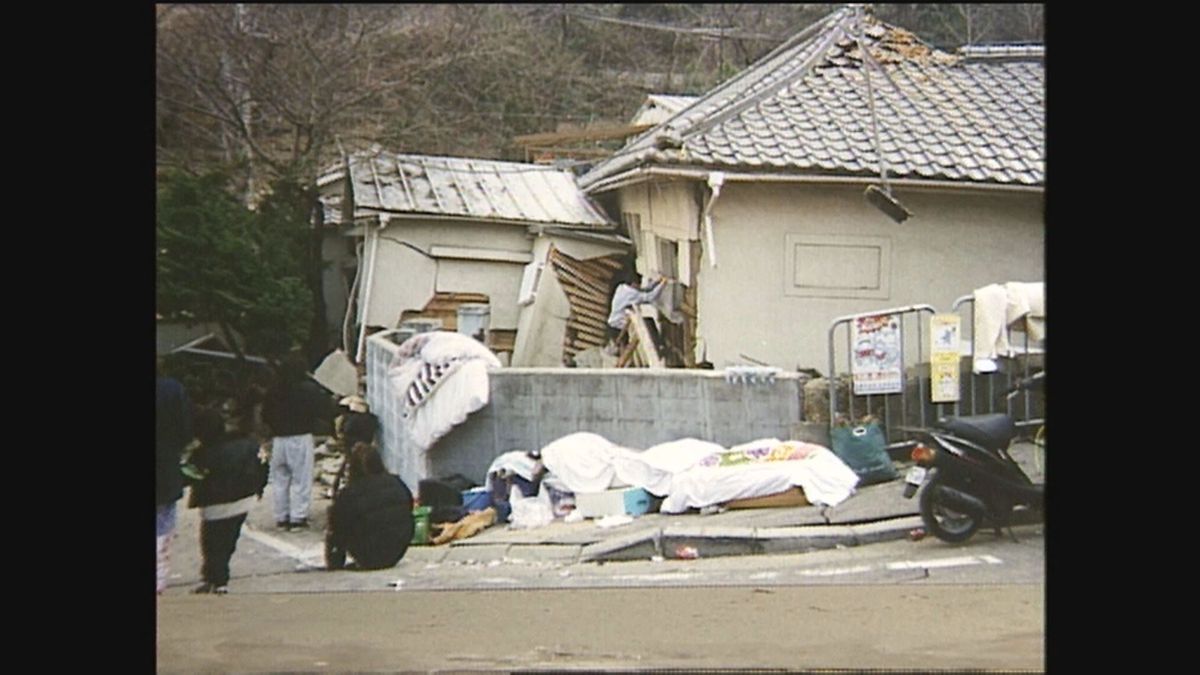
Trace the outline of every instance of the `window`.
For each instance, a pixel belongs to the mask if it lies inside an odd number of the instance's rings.
[[[787,234],[785,240],[784,294],[789,296],[812,297],[887,299],[890,295],[891,238],[885,237],[834,235],[811,235]]]
[[[658,252],[658,272],[662,275],[674,279],[679,279],[678,256],[679,244],[675,241],[656,237]]]

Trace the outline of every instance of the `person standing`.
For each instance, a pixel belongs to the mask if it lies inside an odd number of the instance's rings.
[[[308,378],[304,362],[298,354],[292,353],[280,364],[276,384],[265,394],[262,418],[272,435],[270,471],[276,526],[282,529],[307,528],[311,502],[314,462],[314,445],[313,434],[332,418],[332,400],[315,382]]]
[[[182,497],[183,479],[180,469],[180,462],[183,451],[192,440],[191,415],[191,404],[184,388],[180,382],[163,374],[160,361],[156,381],[156,528],[157,550],[157,593],[161,594],[165,590],[169,572],[169,551],[176,524],[176,502]]]
[[[206,594],[227,594],[230,574],[229,562],[235,550],[242,526],[256,498],[260,499],[268,477],[268,466],[259,458],[259,448],[256,441],[244,435],[232,435],[226,432],[226,422],[222,414],[213,408],[198,412],[195,420],[196,436],[201,445],[190,456],[190,463],[198,471],[200,478],[191,480],[189,507],[201,509],[200,543],[203,557],[202,570],[203,583],[191,592]]]

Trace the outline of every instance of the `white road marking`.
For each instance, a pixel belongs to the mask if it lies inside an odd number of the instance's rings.
[[[615,575],[610,579],[619,580],[648,581],[661,581],[686,580],[696,576],[690,573],[665,573],[661,574],[629,575]]]
[[[886,569],[893,570],[928,569],[983,564],[1002,564],[1003,560],[989,555],[983,556],[969,556],[921,561],[903,561],[886,564]]]
[[[853,574],[867,572],[872,570],[871,565],[861,565],[856,567],[821,569],[801,570],[797,573],[803,576],[834,576],[848,574]]]
[[[273,536],[253,529],[247,526],[243,528],[243,532],[246,536],[306,565],[323,566],[324,553],[323,546],[304,549]]]
[[[1003,560],[989,555],[950,558],[922,561],[903,561],[888,563],[882,567],[888,570],[928,569],[983,564],[1002,564]],[[872,571],[877,568],[869,564],[849,567],[798,570],[797,575],[809,577],[825,577],[864,573]]]

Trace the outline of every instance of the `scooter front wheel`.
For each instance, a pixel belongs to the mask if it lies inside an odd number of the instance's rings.
[[[982,523],[983,513],[959,500],[954,499],[952,493],[943,489],[943,482],[936,478],[925,487],[920,498],[920,512],[926,528],[940,540],[950,543],[961,543],[972,537]]]

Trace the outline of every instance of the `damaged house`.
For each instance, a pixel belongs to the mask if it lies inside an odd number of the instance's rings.
[[[361,362],[366,335],[413,320],[478,337],[509,366],[560,366],[570,363],[577,352],[604,344],[608,298],[615,279],[627,263],[629,240],[616,232],[616,226],[579,189],[571,172],[551,167],[489,160],[397,154],[376,150],[354,154],[319,180],[326,227],[330,228],[324,255],[335,273],[327,275],[326,300],[334,315],[342,314],[343,349]]]
[[[762,363],[787,369],[825,367],[831,321],[841,316],[925,302],[946,311],[956,298],[988,284],[1005,280],[1042,281],[1044,273],[1044,72],[1041,46],[974,47],[948,53],[932,48],[905,29],[883,23],[861,8],[845,7],[809,27],[730,80],[685,105],[579,178],[580,186],[622,224],[636,247],[636,270],[645,278],[664,276],[684,285],[685,327],[671,335],[688,366]],[[890,216],[865,198],[867,189],[890,194],[911,216]]]

